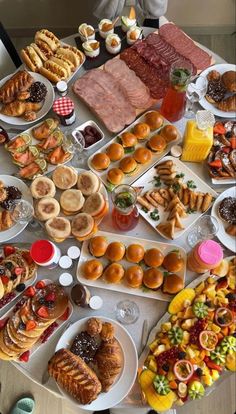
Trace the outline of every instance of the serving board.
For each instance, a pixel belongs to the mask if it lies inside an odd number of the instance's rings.
[[[88,247],[90,242],[86,240],[83,244],[80,257],[77,268],[77,278],[80,283],[90,286],[126,293],[133,295],[165,301],[171,301],[172,295],[164,293],[159,289],[155,291],[147,288],[143,286],[139,288],[132,288],[126,285],[124,281],[118,284],[107,283],[103,278],[103,276],[96,280],[88,280],[83,276],[82,267],[85,262],[94,258],[90,253]],[[142,245],[145,250],[152,248],[157,248],[165,255],[174,250],[178,250],[183,258],[185,263],[182,271],[175,273],[182,278],[183,284],[185,283],[186,263],[187,255],[186,257],[186,252],[183,248],[176,245],[143,239],[136,240],[132,237],[121,235],[105,232],[98,232],[95,236],[104,236],[110,244],[110,242],[118,241],[127,246],[133,243],[138,243]],[[134,264],[124,259],[118,262],[126,269]],[[108,260],[102,257],[98,259],[103,263],[104,267],[109,264]],[[160,267],[161,271],[165,272],[164,268]]]

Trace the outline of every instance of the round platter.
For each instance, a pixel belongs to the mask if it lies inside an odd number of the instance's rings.
[[[5,186],[14,186],[16,187],[21,191],[22,195],[22,199],[23,199],[33,204],[33,200],[31,195],[30,190],[26,184],[21,180],[15,177],[7,175],[0,175],[0,181],[2,181],[3,182]],[[20,224],[21,223],[17,223],[13,225],[13,226],[6,230],[2,231],[0,231],[0,243],[6,242],[7,241],[13,238],[19,234],[24,230],[28,223]],[[0,209],[1,211],[1,206]]]
[[[227,197],[232,197],[236,198],[236,187],[231,187],[218,196],[218,197],[215,201],[212,208],[212,216],[216,218],[218,220],[219,224],[219,230],[217,234],[217,238],[221,241],[224,246],[235,253],[236,251],[236,246],[235,237],[230,235],[226,233],[226,229],[229,225],[229,223],[224,222],[220,217],[218,213],[219,206],[222,200]]]
[[[235,111],[228,112],[217,109],[214,105],[207,101],[207,100],[204,96],[199,102],[202,107],[207,110],[209,110],[215,115],[219,117],[232,118],[236,117],[235,116]],[[221,75],[227,71],[236,71],[236,66],[232,64],[228,64],[224,63],[226,64],[219,64],[212,66],[211,66],[206,69],[201,73],[201,77],[207,77],[208,73],[214,70],[218,71]],[[196,85],[200,84],[201,80],[201,78],[197,78]]]
[[[82,409],[92,411],[103,410],[108,409],[118,404],[128,394],[134,383],[137,375],[138,359],[136,348],[132,338],[125,328],[115,321],[101,316],[95,316],[103,322],[111,322],[115,328],[115,337],[118,341],[123,351],[124,360],[123,363],[123,370],[115,383],[109,391],[105,393],[101,393],[95,401],[87,405],[78,404],[75,399],[68,394],[62,387],[58,386],[62,394],[68,398],[71,402],[76,403]],[[55,350],[57,351],[62,348],[67,348],[71,345],[74,338],[77,334],[85,329],[85,324],[89,318],[84,318],[76,322],[65,331],[58,342]],[[129,360],[127,363],[127,355]]]
[[[43,105],[41,109],[37,112],[37,116],[35,120],[33,121],[27,121],[20,117],[16,117],[4,115],[0,113],[0,120],[5,122],[10,125],[21,126],[29,125],[33,123],[37,122],[48,113],[52,106],[55,98],[54,90],[52,84],[46,78],[41,75],[37,73],[31,72],[29,72],[32,77],[34,78],[35,82],[41,82],[46,86],[47,90],[47,94]],[[14,75],[12,74],[11,74],[0,81],[0,87],[3,86],[6,82],[8,80]]]

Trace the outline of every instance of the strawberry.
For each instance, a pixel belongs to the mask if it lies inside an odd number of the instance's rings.
[[[227,154],[231,151],[231,148],[229,147],[224,147],[223,146],[222,151]]]
[[[4,276],[1,276],[2,283],[5,285],[8,284],[9,280],[9,278],[8,277],[3,275]]]
[[[220,134],[222,135],[226,133],[226,129],[222,123],[220,122],[216,122],[216,123],[213,129],[215,135],[216,134]]]
[[[20,355],[19,360],[23,362],[28,362],[30,354],[30,351],[28,351],[24,352],[24,353]]]
[[[70,311],[69,307],[67,307],[65,313],[64,311],[63,315],[62,315],[58,318],[63,321],[67,320],[69,316],[69,311]]]
[[[33,260],[31,256],[29,251],[24,251],[23,253],[22,251],[22,256],[26,261],[29,265],[33,263]]]
[[[35,321],[33,320],[28,320],[26,324],[26,331],[28,331],[33,330],[36,326],[37,325]]]
[[[5,318],[5,319],[0,320],[0,330],[4,328],[9,318]]]
[[[4,249],[3,247],[5,257],[6,257],[14,253],[15,253],[15,249],[14,247],[10,245],[6,245],[5,247],[4,245]]]
[[[39,290],[40,289],[44,288],[46,285],[44,281],[42,280],[41,280],[36,283],[35,288]]]
[[[36,291],[34,287],[31,286],[27,288],[24,294],[25,295],[28,297],[33,297],[35,295]]]
[[[45,306],[41,306],[37,311],[38,316],[42,317],[43,318],[48,318],[49,314],[47,308]]]
[[[219,159],[217,159],[211,162],[209,162],[209,165],[214,168],[222,168],[222,161]]]
[[[19,267],[15,267],[14,270],[14,272],[16,276],[21,275],[24,270],[24,268]]]
[[[56,298],[56,296],[54,292],[52,292],[50,293],[45,296],[45,300],[48,301],[53,301],[54,302]]]

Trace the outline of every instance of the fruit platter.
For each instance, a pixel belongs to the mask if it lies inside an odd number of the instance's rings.
[[[139,382],[143,398],[153,409],[159,412],[168,410],[174,405],[181,406],[189,401],[199,399],[206,395],[213,384],[227,371],[236,371],[235,305],[236,261],[235,256],[223,260],[220,266],[214,270],[214,274],[207,273],[198,278],[175,296],[169,305],[168,312],[164,315],[150,334],[147,345],[140,358]]]

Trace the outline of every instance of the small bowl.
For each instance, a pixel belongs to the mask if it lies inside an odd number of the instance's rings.
[[[107,31],[103,31],[102,29],[102,25],[105,23],[112,24],[112,21],[108,19],[102,19],[99,24],[98,27],[99,31],[99,35],[103,38],[106,39],[107,36],[114,33],[114,27],[111,29]]]
[[[107,51],[112,54],[116,54],[120,52],[121,48],[121,40],[117,34],[111,34],[107,36],[105,43]],[[112,39],[116,39],[118,41],[118,45],[116,46],[111,46]]]
[[[130,45],[132,45],[138,40],[142,38],[142,29],[136,26],[135,26],[133,27],[132,27],[127,31],[126,36],[127,43]],[[132,32],[136,32],[137,36],[137,38],[135,39],[131,39],[130,36]]]
[[[75,130],[73,130],[72,135],[77,131],[81,132],[83,130],[88,126],[92,126],[92,127],[96,128],[101,135],[101,139],[100,139],[94,143],[89,146],[84,148],[85,151],[89,150],[95,146],[103,140],[105,136],[101,129],[99,127],[94,121],[90,120],[86,122],[75,128]]]
[[[84,23],[80,25],[78,29],[78,32],[82,42],[84,42],[88,40],[94,40],[95,38],[95,31],[93,27],[94,26],[89,25],[85,23]],[[81,33],[81,30],[84,28],[91,28],[93,30],[93,34],[90,35],[86,37]]]
[[[97,57],[100,53],[100,43],[95,40],[88,40],[82,44],[83,49],[86,56],[92,58],[93,58]],[[90,45],[94,43],[99,43],[99,47],[98,47],[95,49],[90,48]],[[92,50],[89,50],[90,49]]]

